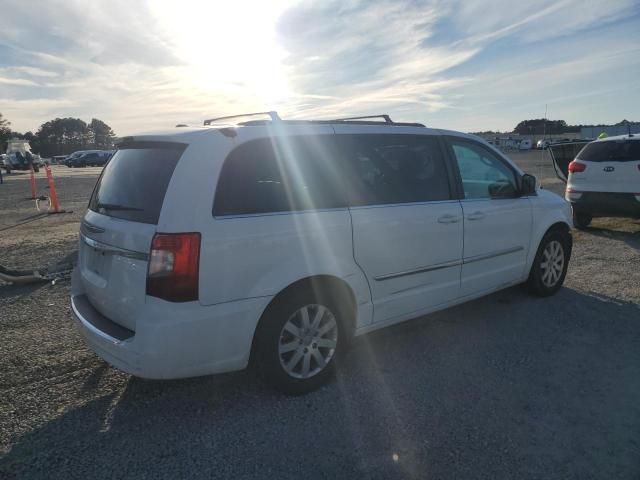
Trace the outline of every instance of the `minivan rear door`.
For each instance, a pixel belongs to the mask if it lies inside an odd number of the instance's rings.
[[[101,313],[114,322],[135,331],[136,317],[145,301],[148,258],[151,242],[156,230],[164,197],[176,166],[186,146],[180,143],[164,142],[130,142],[121,145],[105,168],[94,189],[87,212],[81,225],[80,242],[78,265],[81,275],[82,286],[89,302]]]

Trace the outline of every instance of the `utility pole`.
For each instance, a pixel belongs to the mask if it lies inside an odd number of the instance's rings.
[[[539,164],[540,166],[538,172],[538,177],[541,178],[542,169],[542,165],[544,164],[545,153],[546,149],[545,147],[546,139],[546,132],[547,110],[547,104],[545,104],[545,112],[543,126],[543,147],[541,150],[541,160]]]

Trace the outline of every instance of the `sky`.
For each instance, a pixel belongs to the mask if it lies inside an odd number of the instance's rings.
[[[433,127],[465,131],[512,130],[520,120],[544,117],[546,107],[550,119],[565,119],[569,124],[614,123],[623,119],[640,120],[640,0],[533,0],[402,1],[392,0],[295,2],[286,0],[245,1],[83,0],[1,0],[0,5],[0,111],[15,131],[36,131],[43,122],[58,117],[98,118],[110,124],[119,136],[184,123],[199,124],[208,117],[276,109],[283,118],[329,119],[348,116],[387,113],[396,121],[418,121]]]

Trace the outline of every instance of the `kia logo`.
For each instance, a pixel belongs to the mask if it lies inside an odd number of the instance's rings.
[[[606,172],[611,172],[615,170],[615,168],[611,166],[609,166],[602,169]]]

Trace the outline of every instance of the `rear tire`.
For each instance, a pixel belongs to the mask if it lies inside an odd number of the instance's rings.
[[[299,395],[313,391],[329,381],[334,376],[336,360],[342,353],[347,343],[347,333],[344,327],[345,319],[339,307],[328,294],[303,288],[294,291],[269,306],[260,322],[256,335],[253,363],[266,382],[281,392],[290,395]]]
[[[579,229],[583,229],[587,228],[590,224],[593,218],[590,214],[582,213],[576,213],[574,210],[573,217],[573,222],[575,227]]]
[[[565,279],[571,254],[571,238],[569,232],[558,229],[553,229],[546,233],[539,245],[530,273],[527,283],[528,290],[533,294],[537,296],[544,297],[555,294],[561,287]]]

